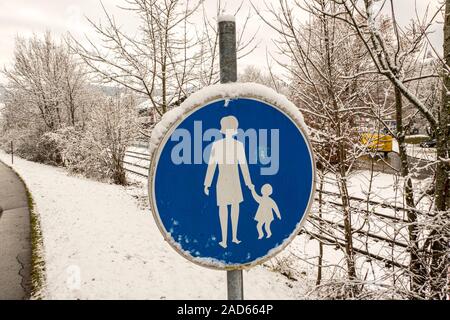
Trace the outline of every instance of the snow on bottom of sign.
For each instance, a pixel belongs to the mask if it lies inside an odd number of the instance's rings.
[[[202,265],[206,265],[213,268],[221,269],[225,268],[228,264],[224,261],[213,258],[197,257],[192,256],[191,252],[183,249],[183,247],[178,243],[174,241],[171,241],[171,244],[175,247],[176,247],[178,251],[183,253],[186,256],[190,256],[192,260]]]
[[[263,85],[254,83],[229,83],[227,84],[219,84],[206,87],[193,94],[179,106],[167,112],[155,127],[152,132],[151,139],[150,153],[152,154],[166,133],[176,121],[180,119],[183,115],[197,107],[218,99],[232,100],[239,98],[252,98],[259,99],[268,103],[276,106],[300,124],[307,134],[309,131],[305,123],[303,116],[299,109],[283,95],[278,93],[273,89]]]
[[[199,264],[200,265],[209,267],[215,269],[232,269],[235,263],[230,263],[224,260],[220,260],[215,258],[209,257],[200,257],[193,255],[193,251],[185,250],[179,242],[175,241],[172,237],[171,233],[169,232],[172,239],[166,239],[178,252],[183,254],[185,257],[189,257],[190,260]],[[268,257],[272,257],[279,253],[283,249],[297,236],[298,232],[303,223],[304,218],[299,222],[298,222],[294,229],[294,232],[288,237],[284,239],[273,248],[269,250],[266,254],[253,261],[249,263],[244,266],[240,265],[244,269],[248,269],[262,263],[262,262],[266,261]]]

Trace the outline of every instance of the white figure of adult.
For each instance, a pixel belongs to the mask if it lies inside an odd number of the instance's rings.
[[[216,186],[217,202],[219,209],[219,214],[222,237],[222,241],[218,243],[225,249],[227,246],[228,224],[228,206],[231,205],[232,242],[238,244],[241,242],[237,237],[239,213],[239,204],[243,201],[243,197],[239,174],[240,169],[246,185],[249,188],[253,187],[248,168],[244,145],[232,137],[237,134],[238,124],[238,120],[233,116],[222,117],[220,122],[221,126],[220,132],[226,136],[223,139],[213,142],[204,183],[204,193],[209,196],[209,191],[217,166],[219,172]]]

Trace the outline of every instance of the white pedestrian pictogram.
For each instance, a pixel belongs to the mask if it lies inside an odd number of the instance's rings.
[[[273,220],[273,210],[278,217],[281,221],[281,216],[280,212],[276,203],[270,196],[273,192],[271,184],[264,184],[261,189],[262,196],[259,196],[253,187],[251,187],[252,195],[255,200],[259,205],[254,219],[257,221],[258,239],[262,239],[264,235],[262,228],[265,227],[267,238],[270,238],[272,234],[270,227]]]
[[[209,196],[209,190],[217,166],[219,172],[216,185],[217,205],[219,208],[219,214],[222,237],[222,239],[219,243],[223,248],[227,248],[228,222],[228,205],[231,205],[232,242],[238,244],[241,242],[237,237],[239,214],[239,204],[243,201],[243,197],[239,174],[239,168],[241,172],[247,187],[253,188],[247,163],[244,146],[241,142],[237,141],[234,137],[237,133],[238,125],[238,120],[233,116],[222,117],[220,122],[221,126],[220,132],[226,136],[223,139],[213,142],[204,183],[204,193]]]

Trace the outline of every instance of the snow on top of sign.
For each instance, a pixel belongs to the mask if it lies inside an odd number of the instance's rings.
[[[302,114],[298,108],[283,95],[278,93],[273,89],[263,85],[254,83],[228,83],[226,84],[218,84],[206,87],[194,93],[182,103],[179,107],[175,108],[164,114],[161,120],[155,127],[152,132],[151,138],[150,153],[152,154],[163,138],[165,134],[177,120],[181,119],[183,115],[197,107],[205,104],[208,102],[220,99],[227,101],[239,98],[251,98],[260,99],[268,103],[276,106],[300,124],[306,133],[309,133]]]
[[[235,22],[235,16],[230,14],[222,14],[218,16],[218,20],[219,24],[221,22],[226,22],[224,21],[231,22]]]

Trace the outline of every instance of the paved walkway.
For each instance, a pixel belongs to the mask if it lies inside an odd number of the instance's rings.
[[[31,251],[30,226],[30,217],[25,187],[22,182],[13,170],[0,161],[0,211],[4,210],[0,215],[0,300],[11,299],[29,299]]]

